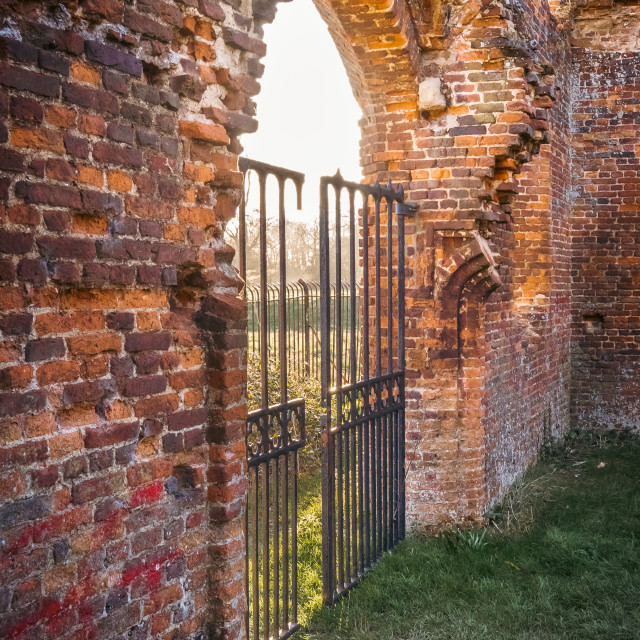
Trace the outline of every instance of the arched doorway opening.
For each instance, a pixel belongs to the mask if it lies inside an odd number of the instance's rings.
[[[239,218],[227,227],[228,239],[237,247],[236,265],[245,283],[244,293],[248,303],[248,407],[247,434],[249,477],[246,518],[248,635],[284,637],[309,620],[324,601],[329,602],[352,585],[377,558],[402,538],[404,526],[398,499],[403,492],[404,429],[399,416],[404,403],[402,375],[391,375],[400,365],[399,277],[397,268],[399,237],[394,230],[404,193],[387,187],[365,188],[349,181],[320,179],[338,169],[359,181],[356,122],[361,116],[336,48],[313,4],[284,5],[264,37],[274,54],[266,56],[265,92],[258,97],[257,114],[261,123],[239,164],[245,179]],[[332,419],[344,429],[329,436],[332,454],[327,453],[324,437]],[[295,38],[287,38],[295,24],[305,24]],[[364,421],[360,413],[381,414]],[[363,262],[365,275],[367,295],[363,295]],[[322,183],[324,187],[319,203],[317,186]],[[384,371],[388,377],[370,382]],[[364,372],[366,384],[356,387]],[[371,251],[359,248],[362,239]],[[379,268],[384,261],[384,281]],[[385,322],[385,347],[381,334]],[[291,49],[299,54],[292,62]]]

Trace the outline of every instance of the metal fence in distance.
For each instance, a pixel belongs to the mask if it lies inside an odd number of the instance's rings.
[[[320,379],[320,320],[321,314],[320,283],[300,281],[287,283],[284,293],[286,309],[286,335],[287,365],[289,373],[305,378]],[[340,284],[332,282],[330,286],[330,296],[326,303],[330,308],[330,346],[331,360],[329,373],[331,386],[336,384],[339,361],[343,370],[343,379],[351,370],[351,340],[355,340],[356,366],[359,375],[362,362],[361,330],[351,331],[351,306],[355,305],[357,320],[361,317],[359,291],[352,300],[350,285],[344,281]],[[260,354],[261,340],[261,323],[266,322],[267,349],[269,358],[280,360],[279,343],[281,287],[277,284],[267,284],[266,319],[261,318],[260,287],[247,284],[245,290],[248,306],[248,347],[252,351]],[[339,335],[339,325],[342,325],[342,340]],[[343,357],[338,357],[339,349]]]

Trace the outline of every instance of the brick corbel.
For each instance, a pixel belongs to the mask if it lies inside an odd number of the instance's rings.
[[[450,223],[436,223],[434,227],[434,298],[440,300],[443,315],[451,315],[457,313],[458,300],[465,285],[473,278],[477,285],[485,291],[483,298],[502,285],[497,269],[497,258],[486,239],[475,229],[469,228],[472,223]]]

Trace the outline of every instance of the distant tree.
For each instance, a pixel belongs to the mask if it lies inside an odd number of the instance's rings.
[[[286,242],[286,270],[288,282],[300,280],[313,281],[319,280],[319,227],[317,222],[291,221],[286,222],[285,234]],[[259,211],[253,210],[246,213],[246,248],[247,282],[255,285],[259,283],[260,271],[259,257],[260,245],[260,234]],[[279,228],[277,218],[272,216],[266,218],[267,281],[271,283],[279,283]],[[346,221],[342,228],[341,257],[342,281],[348,281],[350,260],[348,237],[350,232]],[[236,248],[234,265],[239,268],[239,224],[237,218],[227,224],[226,233],[227,242]],[[330,272],[333,280],[335,272],[336,236],[333,226],[330,230],[329,246],[330,260]]]

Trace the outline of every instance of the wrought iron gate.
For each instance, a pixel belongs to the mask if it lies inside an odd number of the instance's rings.
[[[321,366],[321,379],[326,418],[322,435],[323,567],[323,600],[328,605],[356,583],[384,552],[393,548],[405,535],[404,483],[405,325],[404,215],[407,211],[401,186],[395,191],[390,181],[386,187],[363,185],[345,181],[338,172],[335,176],[321,178],[320,199]],[[348,194],[348,231],[345,240],[349,254],[350,312],[350,344],[355,348],[356,316],[362,312],[362,375],[356,365],[356,353],[351,353],[349,374],[343,377],[342,350],[336,350],[336,385],[330,389],[329,293],[332,267],[336,282],[342,282],[343,215],[341,209],[342,191]],[[359,256],[359,237],[362,241],[362,308],[356,309],[356,266]],[[329,187],[334,193],[334,249],[330,250]],[[355,196],[360,193],[363,201],[361,233],[358,227]],[[343,326],[337,326],[337,344],[343,341]],[[336,318],[343,318],[338,298]],[[373,218],[373,231],[370,230],[370,213]],[[370,264],[374,270],[371,288]]]
[[[268,321],[259,322],[260,378],[260,409],[249,412],[246,423],[246,435],[249,484],[245,518],[246,561],[245,568],[245,583],[248,605],[246,618],[247,636],[254,639],[287,638],[299,628],[297,617],[297,545],[298,453],[305,441],[305,402],[303,398],[288,399],[286,343],[287,337],[287,310],[285,296],[279,298],[278,347],[279,388],[277,403],[271,405],[269,381]],[[268,176],[275,176],[278,186],[279,276],[280,290],[285,290],[287,284],[285,230],[285,182],[291,179],[296,187],[299,209],[301,205],[301,191],[304,180],[303,174],[241,157],[240,168],[246,178],[249,171],[257,173],[259,190],[259,262],[260,318],[268,318],[268,299],[266,229],[267,215],[266,192]],[[239,218],[239,254],[241,275],[246,281],[246,193],[243,189]]]
[[[402,188],[363,185],[345,181],[339,174],[321,179],[319,243],[320,294],[319,299],[321,397],[326,413],[322,428],[322,563],[324,603],[330,604],[353,584],[404,536],[404,253],[404,216],[407,209]],[[303,328],[305,340],[292,339],[287,330],[298,325],[289,322],[288,290],[286,257],[285,184],[290,179],[295,185],[300,209],[303,174],[241,157],[240,168],[246,179],[250,172],[257,174],[259,201],[259,283],[248,284],[244,291],[251,304],[250,345],[259,351],[259,407],[247,414],[246,433],[249,484],[245,523],[246,557],[247,635],[250,640],[284,639],[299,629],[297,543],[299,454],[305,443],[305,398],[288,398],[288,375],[294,367],[312,376],[308,333],[313,328],[307,320]],[[267,179],[273,175],[278,185],[278,283],[269,283],[267,277]],[[241,276],[247,281],[246,226],[246,189],[240,206],[238,254]],[[304,368],[292,349],[303,344]],[[357,220],[356,196],[362,199],[362,221]],[[343,215],[341,205],[343,192],[347,194],[349,206]],[[334,191],[333,208],[329,200],[329,188]],[[343,256],[348,255],[348,267],[343,267]],[[328,216],[335,213],[332,230]]]

